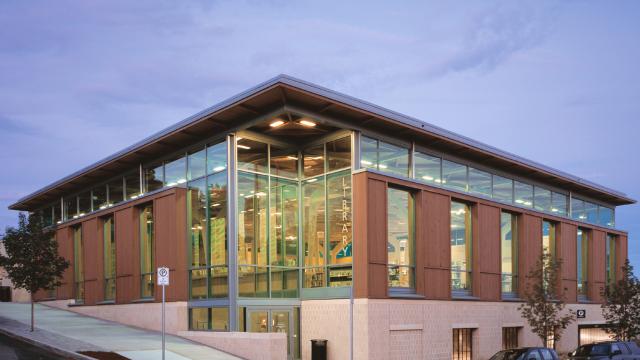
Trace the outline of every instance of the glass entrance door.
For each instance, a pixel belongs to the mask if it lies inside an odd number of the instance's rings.
[[[294,314],[291,308],[286,309],[247,309],[246,317],[247,325],[247,331],[263,333],[269,332],[274,333],[285,333],[287,338],[287,351],[289,359],[295,359],[299,358],[298,343],[298,328],[295,324]]]
[[[271,332],[280,333],[285,333],[287,337],[287,345],[288,357],[291,358],[291,349],[292,345],[291,336],[291,310],[279,311],[272,311],[271,314],[272,319],[271,320]]]

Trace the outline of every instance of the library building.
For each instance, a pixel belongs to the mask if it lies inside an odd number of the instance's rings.
[[[36,294],[43,304],[147,329],[161,329],[161,292],[156,283],[156,268],[169,267],[171,282],[166,288],[166,331],[249,359],[311,359],[312,340],[324,338],[328,359],[485,359],[504,348],[542,345],[518,311],[528,280],[527,275],[544,251],[561,260],[559,291],[571,309],[581,313],[556,343],[551,335],[547,345],[564,354],[580,344],[606,339],[600,307],[602,289],[621,276],[621,267],[627,257],[627,232],[615,226],[616,207],[636,202],[622,193],[384,108],[286,75],[280,75],[150,136],[140,133],[141,141],[61,179],[17,201],[9,209],[39,213],[55,231],[60,254],[71,262],[58,289]]]

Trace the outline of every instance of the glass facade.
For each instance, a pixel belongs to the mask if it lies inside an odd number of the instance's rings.
[[[469,205],[462,203],[453,201],[451,205],[451,283],[453,292],[457,292],[470,293],[472,288],[472,235],[471,210]]]
[[[228,307],[193,307],[189,309],[189,330],[225,331],[229,331],[229,311]]]
[[[365,168],[371,168],[383,172],[405,177],[409,177],[409,149],[404,147],[363,136],[361,138],[361,166]]]
[[[387,188],[387,240],[388,262],[388,284],[389,288],[415,288],[415,246],[414,213],[414,202],[412,194],[408,191],[392,188]]]
[[[605,268],[606,266],[606,282],[608,286],[612,286],[616,281],[616,268],[617,264],[616,259],[616,235],[607,234],[605,247],[606,255]]]
[[[76,303],[80,303],[84,302],[85,293],[84,292],[84,248],[82,232],[82,226],[76,226],[71,230],[73,231],[74,253],[74,295]]]
[[[227,180],[226,161],[220,159],[220,166],[213,167],[219,171],[207,176],[205,168],[207,153],[203,150],[195,157],[201,163],[195,164],[190,160],[188,166],[190,176],[200,175],[200,177],[188,183],[188,216],[190,223],[190,299],[223,298],[228,297],[228,270],[227,263],[228,255],[227,218]],[[226,147],[223,153],[226,160]]]
[[[577,252],[576,256],[577,270],[577,289],[578,297],[581,298],[586,299],[587,295],[588,285],[588,246],[589,232],[583,229],[578,228],[577,233],[577,246],[576,244]]]
[[[542,226],[542,249],[544,253],[548,253],[555,258],[556,252],[556,228],[554,223],[547,221],[543,221]]]
[[[140,244],[140,251],[141,281],[140,298],[150,298],[154,297],[155,266],[154,255],[154,229],[153,206],[152,204],[147,204],[140,208],[139,209]]]
[[[115,300],[116,282],[116,254],[115,231],[115,225],[113,215],[103,219],[103,235],[104,257],[104,301],[111,301]]]
[[[517,232],[517,216],[507,212],[501,212],[501,260],[502,282],[502,294],[516,294],[518,289],[517,284],[518,283],[517,264],[518,239]]]

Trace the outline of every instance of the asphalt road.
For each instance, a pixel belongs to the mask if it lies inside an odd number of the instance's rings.
[[[64,359],[58,356],[49,354],[42,350],[31,345],[20,342],[0,334],[0,359],[5,360],[60,360]]]

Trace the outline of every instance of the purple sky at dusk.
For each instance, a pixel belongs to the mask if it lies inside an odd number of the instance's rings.
[[[307,2],[267,1],[27,1],[8,0],[0,2],[0,229],[16,224],[18,214],[6,208],[19,198],[131,144],[186,117],[282,72],[380,105],[617,190],[640,200],[640,1],[620,1],[614,4],[594,1],[532,2],[490,1],[461,3],[441,2],[369,2],[358,4],[342,1]],[[629,256],[640,274],[640,204],[617,208],[617,227],[629,231]]]

